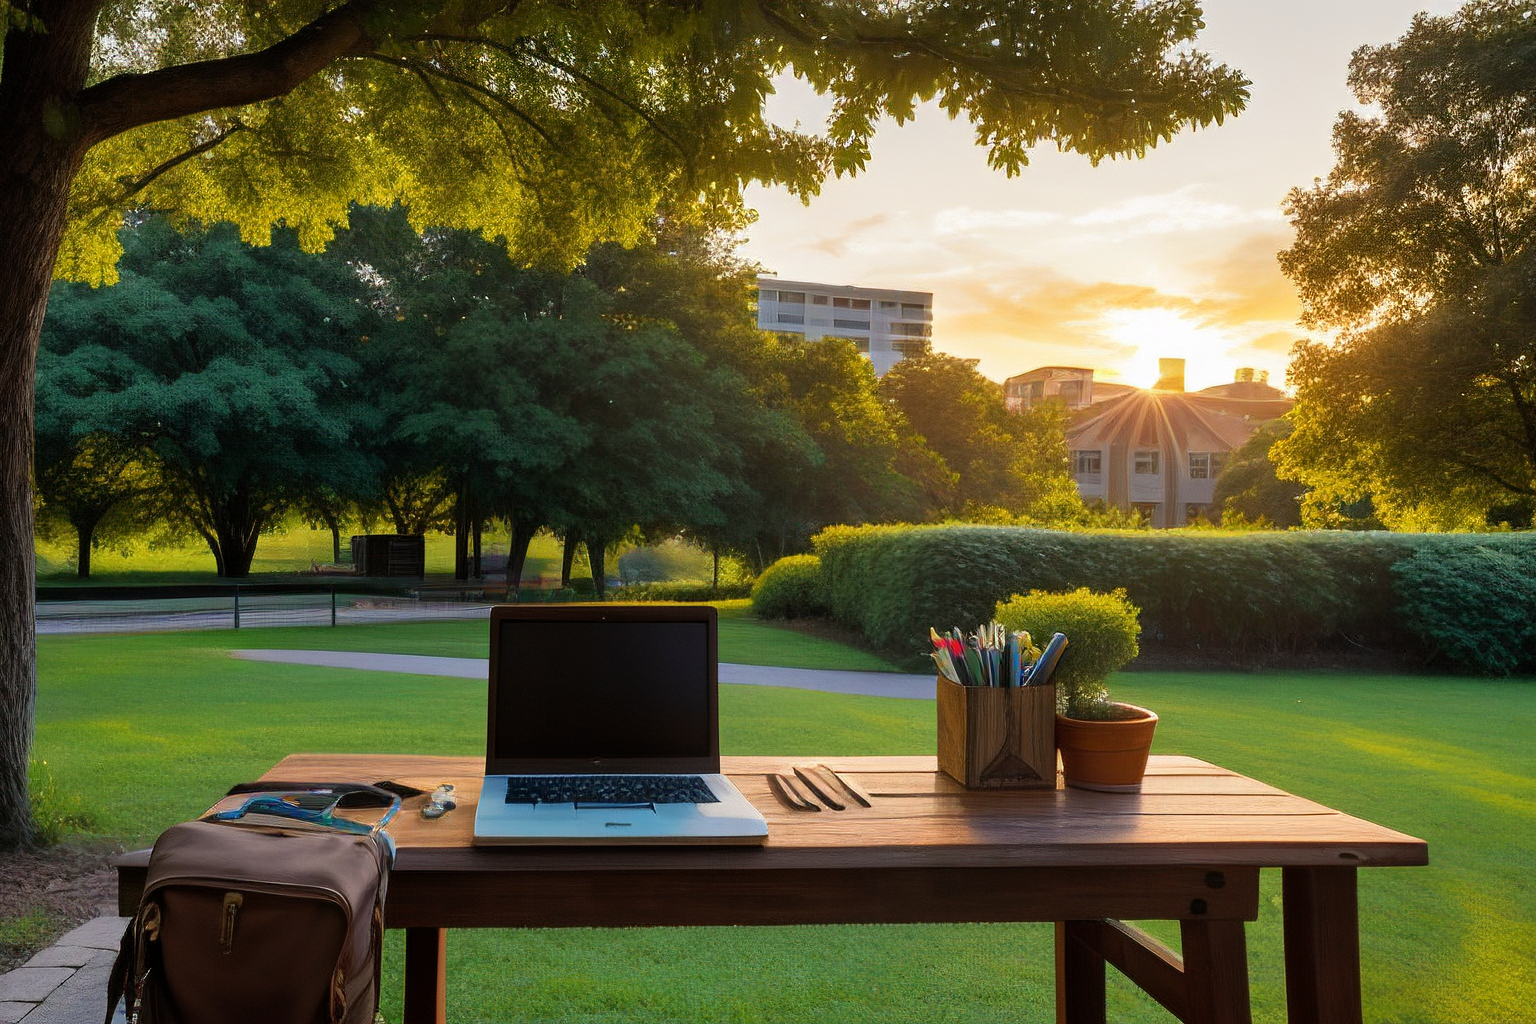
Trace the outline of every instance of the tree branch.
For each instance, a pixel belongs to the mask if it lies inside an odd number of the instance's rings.
[[[375,46],[364,22],[373,0],[351,0],[321,16],[292,35],[263,50],[215,60],[190,63],[146,73],[119,75],[82,91],[76,99],[82,126],[81,142],[86,148],[134,127],[218,109],[249,104],[283,96],[339,57],[361,55]]]
[[[358,56],[409,70],[419,75],[430,75],[485,97],[522,121],[543,138],[552,149],[560,149],[552,135],[534,119],[500,94],[477,83],[447,71],[432,64],[392,57],[376,53],[365,53]]]
[[[165,161],[137,179],[119,180],[125,188],[90,221],[93,226],[112,213],[118,212],[123,204],[162,175],[190,159],[210,151],[237,133],[248,130],[248,126],[236,119],[231,127],[204,142],[200,143]]]

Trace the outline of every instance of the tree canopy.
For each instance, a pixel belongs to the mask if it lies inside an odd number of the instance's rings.
[[[1536,196],[1529,184],[1536,167],[1536,27],[1525,2],[1488,0],[1445,17],[1418,16],[1395,44],[1358,50],[1351,61],[1349,85],[1374,114],[1344,112],[1335,126],[1336,165],[1326,180],[1291,193],[1287,202],[1297,241],[1280,259],[1302,297],[1304,323],[1341,332],[1337,343],[1311,342],[1298,345],[1289,377],[1297,390],[1293,433],[1274,448],[1280,471],[1314,488],[1317,501],[1350,504],[1373,496],[1375,511],[1390,525],[1443,529],[1480,523],[1491,506],[1536,495]]]

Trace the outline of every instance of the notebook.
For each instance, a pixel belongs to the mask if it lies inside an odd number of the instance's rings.
[[[486,774],[476,813],[474,835],[476,844],[762,843],[768,834],[765,819],[719,770],[717,614],[710,606],[591,604],[499,606],[491,612]]]

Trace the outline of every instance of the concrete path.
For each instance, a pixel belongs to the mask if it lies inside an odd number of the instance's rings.
[[[801,669],[721,663],[718,669],[721,683],[782,687],[834,693],[930,700],[935,698],[934,676],[857,671]],[[485,659],[458,658],[352,652],[279,649],[247,649],[230,651],[232,656],[247,660],[373,671],[382,671],[483,680],[487,679],[488,663]]]
[[[0,976],[0,1024],[84,1024],[101,1021],[104,1015],[108,977],[129,919],[103,915],[67,933],[57,943],[33,956],[26,964]],[[113,1020],[117,1024],[126,1018],[121,1003]]]

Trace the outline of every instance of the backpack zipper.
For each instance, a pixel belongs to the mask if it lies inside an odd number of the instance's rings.
[[[221,936],[220,941],[224,955],[228,955],[233,952],[235,927],[238,914],[243,904],[243,895],[238,892],[227,892],[224,896],[221,915]]]

